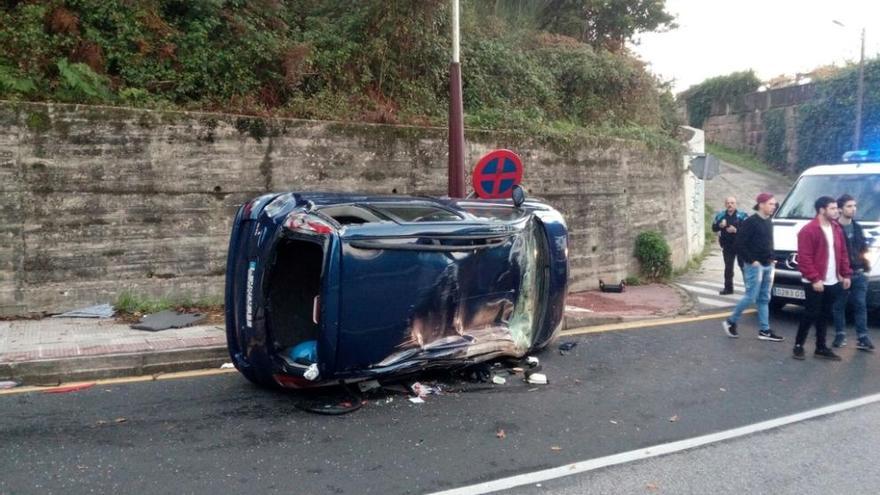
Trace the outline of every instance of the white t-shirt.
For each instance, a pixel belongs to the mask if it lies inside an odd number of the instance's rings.
[[[828,286],[833,285],[838,283],[836,260],[835,255],[833,230],[831,225],[821,226],[828,248],[828,261],[826,269],[825,277],[823,284]]]

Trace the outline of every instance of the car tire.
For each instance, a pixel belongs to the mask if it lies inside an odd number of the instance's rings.
[[[770,311],[774,312],[778,312],[782,310],[782,309],[787,303],[786,301],[778,298],[772,298],[769,302],[768,306]]]

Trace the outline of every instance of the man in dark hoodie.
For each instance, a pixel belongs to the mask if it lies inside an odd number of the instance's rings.
[[[852,272],[846,248],[843,230],[836,220],[840,216],[835,198],[823,196],[815,200],[816,217],[804,226],[798,233],[797,261],[805,291],[806,299],[793,350],[793,358],[801,360],[805,359],[804,344],[811,326],[816,325],[816,344],[814,357],[837,361],[841,359],[826,344],[826,330],[827,320],[831,315],[831,308],[840,291],[849,289]]]
[[[777,202],[771,193],[761,193],[756,197],[755,214],[742,222],[736,237],[737,256],[744,262],[744,272],[745,294],[729,317],[722,322],[725,333],[732,338],[738,338],[737,324],[744,310],[753,303],[757,306],[759,326],[758,339],[780,343],[784,338],[772,332],[769,326],[769,310],[770,292],[774,276],[773,233],[771,217],[777,206]]]
[[[832,347],[842,347],[846,345],[845,328],[845,310],[848,303],[852,304],[855,327],[858,338],[857,348],[866,351],[873,351],[875,347],[868,336],[866,300],[867,288],[867,273],[871,269],[865,256],[867,249],[867,242],[862,227],[855,219],[857,208],[857,202],[852,196],[845,194],[836,200],[840,211],[839,223],[843,229],[850,265],[853,272],[850,289],[842,291],[835,301],[832,311],[836,335],[833,342]]]

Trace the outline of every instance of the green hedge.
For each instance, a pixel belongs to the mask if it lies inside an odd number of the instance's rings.
[[[710,78],[697,85],[692,86],[678,96],[679,100],[685,100],[687,104],[689,126],[702,128],[705,121],[710,115],[713,103],[726,104],[731,104],[736,102],[746,94],[757,90],[761,83],[752,70],[748,70],[727,75]]]
[[[51,0],[43,2],[7,2],[0,10],[0,98],[10,99],[120,104],[140,107],[197,109],[322,119],[445,125],[447,116],[448,74],[450,50],[449,2],[445,0],[292,0],[284,3],[271,0],[155,0],[143,3],[124,0]],[[462,56],[465,110],[469,125],[493,128],[516,128],[539,125],[561,129],[572,127],[643,127],[671,133],[676,123],[668,90],[625,51],[614,53],[560,35],[541,31],[522,18],[536,15],[540,8],[516,8],[516,17],[481,0],[462,1]]]

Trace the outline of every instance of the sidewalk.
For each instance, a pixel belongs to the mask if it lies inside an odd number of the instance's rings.
[[[205,325],[151,332],[131,329],[129,325],[112,319],[45,318],[37,320],[20,320],[0,321],[0,381],[13,380],[25,385],[54,386],[64,383],[124,376],[149,375],[189,370],[218,368],[229,359],[226,347],[225,328],[221,325]],[[653,284],[648,286],[628,287],[624,293],[603,293],[591,291],[570,294],[566,306],[564,329],[570,329],[633,320],[674,316],[690,311],[692,306],[686,292],[669,285]]]

